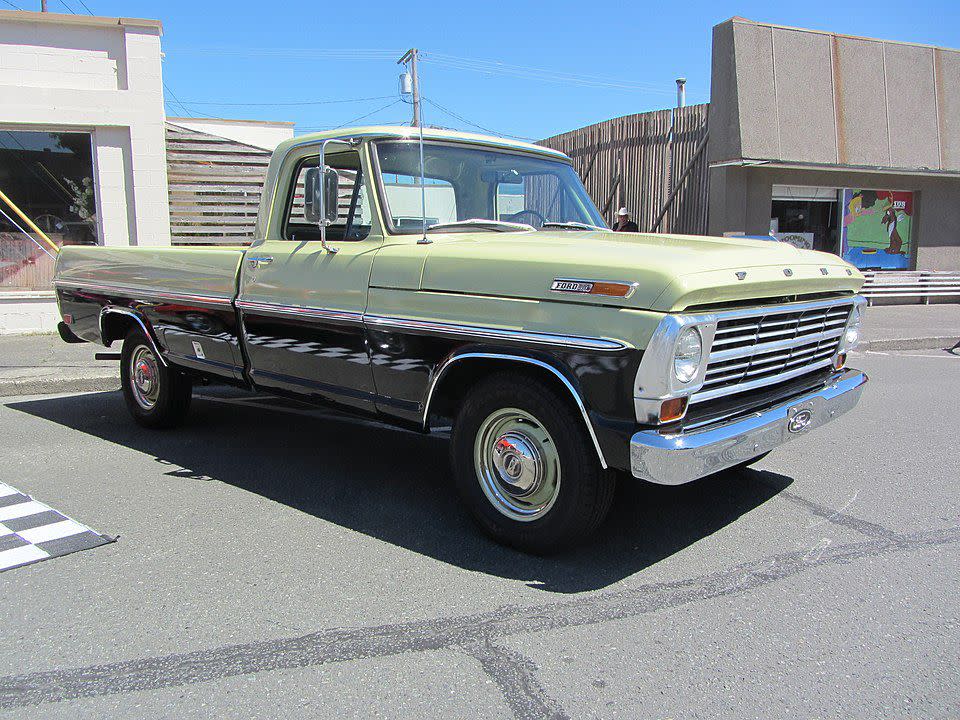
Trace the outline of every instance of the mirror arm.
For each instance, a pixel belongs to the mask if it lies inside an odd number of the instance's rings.
[[[330,140],[323,140],[321,144],[319,156],[319,167],[320,169],[318,181],[320,184],[321,190],[319,194],[321,203],[319,226],[321,237],[321,247],[327,252],[331,254],[336,254],[339,249],[327,244],[326,234],[327,226],[331,224],[326,215],[325,198],[325,153],[326,147]]]

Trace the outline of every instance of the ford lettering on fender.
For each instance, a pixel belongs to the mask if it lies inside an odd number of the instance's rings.
[[[545,147],[444,130],[368,127],[297,137],[278,146],[268,167],[253,244],[248,247],[64,247],[54,280],[65,340],[122,345],[121,378],[126,404],[135,421],[152,428],[171,427],[185,417],[196,381],[213,381],[329,405],[422,432],[452,424],[450,449],[454,481],[465,504],[484,530],[498,540],[529,551],[552,552],[579,542],[600,524],[610,506],[617,477],[674,485],[756,461],[781,444],[832,420],[855,405],[867,377],[845,366],[847,353],[857,344],[863,310],[860,273],[835,256],[758,240],[609,232],[566,156]]]

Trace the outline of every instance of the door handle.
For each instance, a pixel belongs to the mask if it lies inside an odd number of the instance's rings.
[[[257,268],[261,265],[269,264],[273,261],[273,257],[269,256],[256,256],[248,258],[248,262],[253,269]]]

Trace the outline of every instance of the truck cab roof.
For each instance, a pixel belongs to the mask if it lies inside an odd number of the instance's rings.
[[[275,151],[277,155],[285,155],[291,148],[332,139],[366,138],[375,139],[414,139],[420,136],[420,129],[408,126],[361,126],[357,127],[341,128],[296,136],[281,143]],[[569,162],[569,158],[565,154],[547,147],[523,141],[487,135],[429,127],[422,127],[423,140],[441,140],[530,152]]]

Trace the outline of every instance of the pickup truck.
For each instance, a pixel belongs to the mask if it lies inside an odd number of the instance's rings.
[[[269,163],[254,238],[250,247],[63,247],[54,278],[64,340],[121,345],[121,380],[126,404],[135,421],[152,428],[173,427],[187,414],[194,383],[212,381],[328,405],[423,432],[451,426],[452,478],[467,508],[492,538],[527,551],[546,554],[578,543],[599,525],[610,507],[618,476],[674,486],[756,461],[781,444],[833,420],[856,404],[867,377],[844,364],[858,341],[865,301],[857,295],[864,278],[835,255],[762,241],[715,237],[610,232],[565,155],[533,144],[437,129],[365,127],[301,136],[280,144]]]

